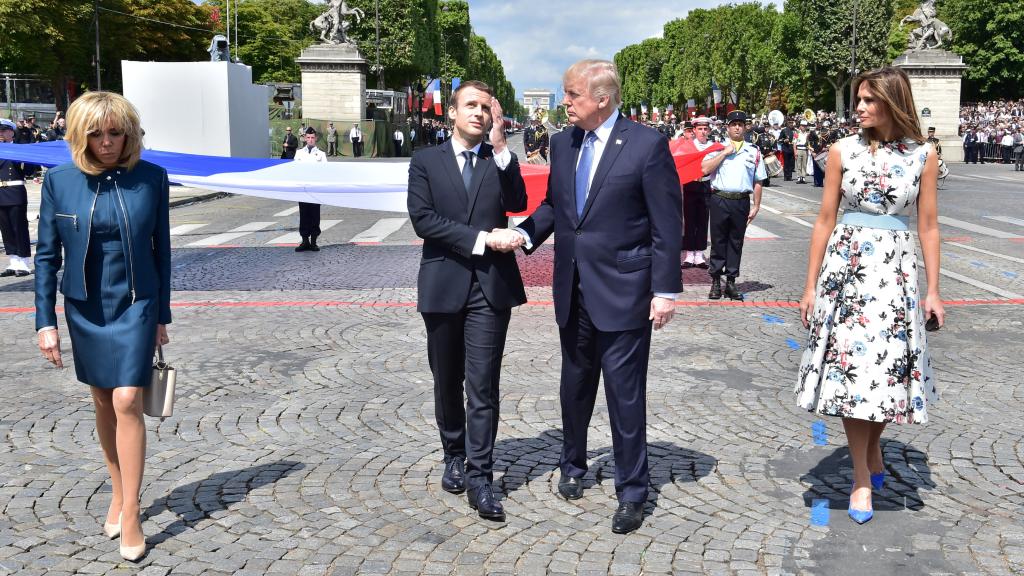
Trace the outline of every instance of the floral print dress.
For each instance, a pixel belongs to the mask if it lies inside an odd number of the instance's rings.
[[[800,407],[822,414],[879,422],[926,423],[928,405],[939,399],[928,354],[923,315],[919,303],[916,244],[912,232],[849,225],[839,222],[830,236],[816,284],[816,296],[807,343],[802,357],[796,390]],[[880,144],[873,156],[866,141],[855,135],[840,140],[842,207],[848,212],[909,216],[916,205],[921,176],[931,145],[907,140]]]

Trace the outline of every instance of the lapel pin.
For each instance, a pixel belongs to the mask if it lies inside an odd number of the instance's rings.
[[[620,139],[616,139],[615,143],[617,144],[615,145],[620,145],[622,144],[622,140]]]

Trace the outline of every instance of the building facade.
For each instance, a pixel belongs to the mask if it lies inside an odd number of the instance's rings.
[[[535,114],[538,109],[549,110],[555,105],[554,93],[550,90],[544,89],[530,89],[523,92],[523,96],[522,103],[530,118],[534,118]]]

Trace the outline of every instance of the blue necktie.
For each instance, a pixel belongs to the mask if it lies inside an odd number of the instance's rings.
[[[469,193],[474,169],[473,160],[474,153],[468,150],[461,153],[465,157],[465,161],[462,172],[462,177],[467,194]]]
[[[596,139],[596,133],[588,131],[585,135],[581,149],[580,156],[576,169],[575,180],[576,211],[578,219],[582,217],[588,193],[590,175],[594,154],[594,142]]]

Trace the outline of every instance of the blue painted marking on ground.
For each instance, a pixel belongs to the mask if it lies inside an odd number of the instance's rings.
[[[1015,279],[1018,277],[1018,273],[1010,271],[1003,271],[1002,274],[1003,276],[1011,279]]]
[[[829,522],[830,511],[829,506],[829,501],[826,499],[812,499],[811,512],[810,516],[812,525],[819,526],[827,526]]]
[[[799,342],[792,338],[787,338],[786,343],[789,348],[793,350],[798,350],[801,346]]]
[[[975,260],[974,260],[970,262],[971,265],[977,268],[985,268],[989,266],[983,262]]]
[[[818,420],[813,423],[811,427],[813,440],[815,445],[824,446],[828,444],[827,431],[827,426],[823,420]]]
[[[774,324],[781,325],[785,324],[785,320],[779,317],[767,314],[762,314],[763,321],[769,324]]]

